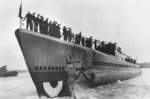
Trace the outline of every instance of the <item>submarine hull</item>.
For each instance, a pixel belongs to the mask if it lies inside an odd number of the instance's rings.
[[[34,32],[25,30],[23,29],[17,29],[15,33],[19,43],[21,49],[25,59],[26,64],[31,75],[33,81],[36,87],[38,95],[40,96],[44,96],[51,97],[49,90],[46,86],[46,85],[50,85],[54,88],[58,87],[59,89],[59,83],[60,81],[61,89],[57,95],[58,96],[62,97],[63,96],[71,96],[70,89],[70,84],[67,82],[75,81],[81,84],[85,85],[89,87],[95,87],[104,84],[106,84],[114,82],[118,80],[126,80],[137,76],[141,74],[141,71],[139,65],[129,63],[125,62],[114,56],[106,54],[96,50],[71,43],[52,37]],[[81,69],[84,68],[83,70]]]

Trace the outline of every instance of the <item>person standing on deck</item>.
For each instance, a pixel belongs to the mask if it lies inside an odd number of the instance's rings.
[[[72,30],[69,26],[68,31],[68,42],[71,42],[72,40]]]
[[[79,38],[79,34],[76,34],[75,37],[75,42],[76,44],[80,44]]]
[[[37,32],[38,32],[39,21],[40,19],[40,15],[38,13],[37,17],[34,18],[34,31]]]
[[[91,48],[92,48],[93,40],[91,35],[89,39],[88,37],[86,40],[86,47]]]
[[[60,38],[61,36],[60,31],[61,27],[60,29],[60,24],[57,24],[56,26],[56,30],[57,34],[56,32],[57,36],[55,37]]]
[[[82,46],[85,46],[85,37],[83,35],[81,39]]]
[[[53,36],[55,36],[55,28],[56,22],[54,20],[51,25],[51,36],[55,37]]]
[[[64,25],[63,30],[63,38],[66,42],[67,40],[67,29]]]
[[[26,28],[27,30],[32,30],[33,29],[32,22],[32,16],[29,10],[28,12],[24,18],[24,21],[26,18]],[[29,28],[30,28],[31,29],[29,29]]]
[[[39,23],[39,27],[40,33],[43,33],[44,32],[43,28],[44,24],[44,17],[42,16],[40,16]]]
[[[82,35],[81,31],[78,36],[78,38],[79,42],[78,42],[80,46]]]
[[[94,48],[97,49],[97,45],[98,41],[96,38],[94,41]]]
[[[45,32],[44,34],[48,35],[48,18],[46,18],[46,20],[44,22],[44,31],[45,29],[44,33]]]
[[[51,36],[52,34],[52,22],[51,20],[48,24],[48,35]]]

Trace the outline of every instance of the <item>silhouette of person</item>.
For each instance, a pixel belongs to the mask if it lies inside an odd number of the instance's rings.
[[[51,25],[51,36],[56,37],[56,26],[57,22],[55,21],[53,21]]]
[[[72,29],[70,28],[68,28],[68,41],[71,42],[72,38]]]
[[[46,34],[47,36],[48,32],[48,18],[46,18],[46,20],[44,22],[44,34]]]
[[[93,41],[92,36],[89,37],[91,38],[87,38],[86,41],[86,47],[92,48],[92,43],[93,45],[92,39]]]
[[[40,19],[40,15],[38,13],[37,17],[34,18],[34,31],[37,32],[38,32],[39,21]]]
[[[81,41],[82,35],[81,31],[78,36],[79,44],[79,46]]]
[[[24,21],[26,18],[26,29],[28,30],[33,30],[32,21],[32,16],[29,10],[28,12],[24,18]],[[29,29],[29,28],[30,28],[31,29]]]
[[[67,29],[64,25],[63,30],[63,38],[66,42],[67,40]]]
[[[81,40],[82,44],[82,46],[85,46],[85,38],[82,36]]]
[[[50,21],[48,25],[48,33],[50,37],[52,34],[52,21]]]
[[[44,33],[44,17],[42,16],[41,15],[39,21],[39,25],[40,29],[39,27],[40,33]]]
[[[60,28],[61,30],[60,25],[61,24],[57,24],[56,27],[56,35],[57,33],[56,37],[59,38],[61,37],[60,32]]]
[[[98,40],[95,39],[94,42],[94,48],[97,49],[97,44]]]

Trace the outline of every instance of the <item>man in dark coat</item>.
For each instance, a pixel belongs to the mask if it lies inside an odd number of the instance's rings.
[[[59,38],[61,37],[60,30],[61,29],[60,24],[57,24],[56,27],[56,35],[57,33],[56,37]]]
[[[68,41],[71,42],[72,40],[72,30],[69,26],[68,31]]]
[[[79,46],[81,41],[82,35],[81,31],[78,36],[79,42]]]
[[[53,21],[51,25],[51,36],[56,37],[56,32],[55,34],[56,30],[55,32],[56,29],[56,26],[57,22],[55,21]]]
[[[28,12],[24,18],[24,21],[26,18],[26,29],[28,30],[33,30],[32,20],[32,16],[29,10]],[[31,29],[29,29],[29,28],[30,28]]]
[[[48,25],[48,35],[51,36],[52,34],[52,21],[50,21]]]
[[[67,29],[64,25],[63,30],[63,38],[66,42],[67,40]]]
[[[92,48],[93,40],[91,35],[89,39],[88,37],[86,40],[86,47]]]
[[[40,19],[40,15],[38,13],[37,17],[34,18],[34,31],[37,32],[38,32],[39,21]]]
[[[94,41],[94,48],[97,49],[97,44],[98,40],[96,38]]]
[[[81,40],[82,44],[82,46],[85,46],[85,37],[82,36]]]
[[[39,27],[40,33],[44,33],[44,17],[42,16],[40,16],[39,23]]]
[[[48,32],[48,26],[49,22],[48,24],[48,18],[46,18],[46,20],[44,22],[44,34],[46,34],[47,36]]]

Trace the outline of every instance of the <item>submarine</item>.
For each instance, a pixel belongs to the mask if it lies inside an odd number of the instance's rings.
[[[73,43],[62,40],[57,38],[32,31],[20,28],[15,30],[15,34],[19,44],[25,60],[27,67],[37,91],[38,96],[41,97],[43,96],[48,98],[53,97],[57,97],[72,96],[71,91],[70,82],[76,82],[82,85],[88,86],[89,88],[93,88],[102,85],[115,82],[119,80],[127,80],[131,78],[133,78],[140,75],[141,74],[141,70],[139,65],[134,62],[128,62],[127,59],[129,56],[119,52],[118,50],[114,50],[114,55],[108,54],[101,51],[95,50],[97,49],[90,48]]]

